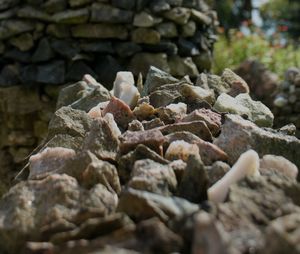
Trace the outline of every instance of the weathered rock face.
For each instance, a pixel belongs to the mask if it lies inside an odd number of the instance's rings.
[[[247,253],[251,250],[256,253],[272,252],[299,253],[298,230],[300,207],[300,188],[298,171],[300,154],[300,141],[295,137],[286,134],[289,128],[277,130],[257,126],[254,122],[261,123],[261,115],[267,119],[255,102],[248,116],[251,121],[243,119],[234,109],[231,114],[217,112],[213,105],[224,94],[235,100],[242,98],[246,109],[252,101],[247,91],[247,84],[230,70],[225,70],[222,77],[201,74],[195,85],[186,77],[180,80],[152,66],[144,86],[135,86],[131,73],[118,73],[113,91],[109,92],[89,75],[84,76],[84,80],[61,90],[58,106],[50,122],[48,135],[43,143],[32,154],[28,160],[29,167],[20,172],[18,179],[22,182],[16,182],[0,200],[0,252],[6,254],[25,253],[151,253]],[[184,23],[189,15],[206,20],[201,14],[186,9],[172,14],[180,18],[177,22]],[[138,89],[142,97],[133,103],[124,91],[136,92]],[[0,153],[0,165],[4,175],[7,171],[5,161],[7,153]],[[145,18],[144,27],[155,21],[144,14],[136,19]],[[221,93],[216,89],[215,82],[225,85]],[[160,95],[161,100],[151,100],[152,95],[164,91]],[[152,3],[154,9],[166,7]],[[99,18],[108,19],[108,14],[102,14]],[[276,243],[269,244],[272,238],[278,239]],[[83,2],[71,1],[74,6]],[[83,22],[83,15],[78,21]]]

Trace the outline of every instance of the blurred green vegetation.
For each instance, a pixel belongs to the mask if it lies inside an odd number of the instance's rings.
[[[254,58],[265,64],[267,68],[276,73],[282,78],[285,71],[292,66],[300,66],[300,49],[290,44],[287,46],[282,46],[279,44],[270,43],[263,35],[253,34],[245,36],[240,31],[230,32],[230,42],[226,39],[225,35],[221,34],[218,41],[215,45],[214,50],[214,56],[213,73],[219,74],[227,67],[234,69],[245,60],[250,58]]]

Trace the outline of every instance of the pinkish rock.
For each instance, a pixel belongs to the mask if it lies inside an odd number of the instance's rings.
[[[216,135],[220,132],[221,124],[221,118],[222,118],[221,114],[211,111],[213,110],[203,108],[194,111],[185,117],[180,121],[184,122],[188,122],[197,121],[201,120],[205,122],[213,135],[215,136]]]
[[[128,124],[135,118],[133,113],[127,104],[125,103],[121,100],[113,96],[109,103],[104,109],[102,113],[104,117],[107,113],[111,113],[114,117],[115,120],[120,127],[124,129],[127,129]]]
[[[60,147],[56,147],[54,148],[47,148],[41,152],[30,157],[29,162],[30,173],[28,179],[32,180],[33,179],[41,179],[60,170],[70,159],[74,158],[75,154],[76,154],[74,150],[72,149],[64,148]]]
[[[164,137],[161,132],[157,129],[150,129],[152,130],[142,131],[138,131],[134,132],[128,131],[123,134],[120,138],[121,143],[120,144],[120,152],[123,154],[127,153],[133,150],[140,144],[142,144],[150,148],[155,151],[159,154],[161,155],[162,153],[162,146],[164,141]]]
[[[199,154],[199,150],[197,145],[193,144],[190,144],[182,140],[178,140],[171,143],[166,151],[165,156],[165,158],[172,161],[173,160],[177,160],[181,159],[181,160],[186,162],[188,159],[192,154],[197,155]]]
[[[167,135],[171,133],[178,132],[186,131],[196,135],[197,136],[204,140],[208,141],[212,141],[212,135],[207,125],[204,121],[195,121],[191,122],[183,122],[167,125],[159,128],[160,131],[165,135]]]

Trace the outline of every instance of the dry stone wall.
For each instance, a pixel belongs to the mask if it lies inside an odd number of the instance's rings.
[[[203,1],[179,0],[159,0],[155,1],[139,0],[106,1],[72,0],[28,0],[26,1],[0,1],[0,39],[1,69],[0,82],[1,86],[17,85],[21,83],[28,84],[36,83],[43,84],[63,84],[70,81],[77,81],[86,73],[90,73],[106,86],[110,86],[117,70],[130,70],[137,74],[141,72],[145,75],[150,64],[154,65],[176,76],[190,75],[195,76],[201,71],[210,69],[211,61],[211,49],[215,40],[214,29],[216,22],[216,16]]]
[[[45,137],[49,120],[55,109],[56,98],[61,85],[80,80],[84,74],[89,73],[109,89],[118,70],[131,70],[136,76],[140,72],[145,76],[149,65],[154,65],[176,76],[190,75],[195,78],[201,71],[210,69],[212,49],[215,38],[214,29],[217,24],[216,15],[202,0],[100,0],[96,1],[86,0],[10,0],[0,0],[0,121],[1,125],[0,138],[0,156],[5,165],[1,165],[2,173],[14,175],[12,169],[19,170],[22,166],[23,158]]]

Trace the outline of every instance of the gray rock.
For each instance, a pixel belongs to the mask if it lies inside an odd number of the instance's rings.
[[[133,29],[131,36],[131,38],[134,43],[143,44],[158,44],[160,41],[160,36],[159,32],[153,29],[147,28],[138,28],[134,30]]]
[[[1,21],[0,32],[0,38],[1,40],[10,38],[10,37],[23,33],[31,31],[35,29],[35,27],[33,23],[29,21],[23,21],[15,20],[9,19],[11,20],[7,20]]]
[[[83,110],[87,112],[92,108],[99,104],[101,102],[109,101],[111,97],[110,93],[109,92],[104,86],[100,85],[98,85],[98,86],[88,90],[85,96],[83,96],[76,101],[71,104],[71,107],[75,109],[78,109]]]
[[[135,161],[145,159],[151,159],[151,160],[160,164],[165,165],[169,163],[169,161],[165,159],[161,156],[146,146],[141,144],[140,144],[133,150],[119,158],[118,163],[118,171],[120,178],[122,182],[126,182],[128,181],[135,162]]]
[[[76,180],[72,177],[65,175],[52,175],[42,180],[34,181],[28,181],[22,182],[14,186],[3,198],[0,203],[0,216],[1,220],[0,229],[0,242],[2,251],[9,253],[15,253],[19,252],[26,239],[31,241],[38,240],[44,227],[51,223],[64,219],[77,224],[80,217],[103,216],[114,211],[116,206],[115,195],[109,192],[104,186],[99,184],[88,190],[81,188]]]
[[[195,33],[197,29],[197,26],[195,22],[191,20],[192,21],[190,21],[186,24],[181,27],[181,35],[184,37],[190,37],[194,36]]]
[[[73,8],[76,7],[74,8],[79,7],[85,5],[86,5],[92,2],[92,0],[70,0],[68,1],[70,6]]]
[[[112,5],[117,7],[120,8],[124,9],[131,10],[133,9],[135,5],[135,1],[129,0],[112,0]]]
[[[42,9],[46,11],[47,13],[51,14],[59,12],[61,12],[67,8],[67,0],[48,0],[42,5]]]
[[[221,161],[216,161],[216,162],[212,164],[212,165],[205,168],[209,179],[209,184],[210,186],[217,182],[219,180],[230,170],[230,166],[228,164]]]
[[[170,67],[170,74],[174,76],[178,76],[181,77],[185,75],[189,75],[192,78],[194,78],[198,76],[199,74],[197,67],[193,61],[191,57],[188,57],[182,58],[178,56],[174,56],[170,57],[168,62]]]
[[[21,51],[27,51],[31,49],[34,45],[34,43],[32,35],[29,33],[24,33],[17,37],[14,37],[9,40],[10,44],[16,47]]]
[[[84,8],[85,9],[71,10],[70,10],[58,13],[53,16],[54,21],[60,24],[80,24],[85,23],[88,21],[89,15],[89,10]]]
[[[181,38],[179,38],[178,43],[179,55],[187,57],[200,55],[200,53],[199,49],[196,44],[191,41]]]
[[[179,90],[181,85],[180,83],[177,83],[169,85],[164,85],[160,87],[156,90],[150,94],[150,103],[153,107],[157,108],[161,107],[165,107],[170,104],[172,103],[176,103],[181,100],[182,100],[182,95]]]
[[[175,174],[173,170],[170,166],[161,164],[153,161],[149,159],[143,159],[135,161],[131,174],[131,178],[129,182],[128,181],[128,186],[135,189],[147,191],[161,195],[168,196],[177,189],[177,182]]]
[[[112,7],[112,6],[99,3],[94,3],[91,8],[91,22],[98,23],[102,23],[100,22],[107,23],[123,23],[121,24],[127,23],[131,23],[133,19],[133,12],[131,11],[123,10],[116,8]]]
[[[253,101],[249,94],[243,93],[245,94],[240,94],[234,98],[229,95],[225,94],[221,94],[217,99],[216,103],[214,105],[214,109],[220,112],[227,112],[240,115],[241,116],[247,116],[249,120],[253,121],[255,123],[259,126],[264,127],[270,127],[273,125],[273,121],[274,117],[271,111],[265,105],[258,101]]]
[[[118,206],[117,211],[124,212],[132,218],[139,220],[147,219],[148,218],[157,217],[166,222],[171,219],[177,217],[182,217],[189,214],[193,213],[199,209],[198,206],[187,201],[187,200],[176,197],[166,197],[156,194],[144,191],[135,190],[130,188],[123,191],[121,194]]]
[[[54,37],[59,38],[67,38],[71,37],[71,33],[70,29],[67,25],[63,24],[48,24],[46,33]]]
[[[178,194],[179,196],[188,200],[194,203],[199,203],[207,199],[207,190],[209,182],[207,174],[204,168],[204,164],[203,164],[199,155],[190,155],[187,161],[187,165],[186,169],[183,174],[182,179],[179,185],[178,190]]]
[[[167,55],[164,53],[155,53],[157,54],[151,53],[138,53],[134,55],[129,64],[129,70],[133,72],[136,76],[137,75],[141,72],[143,76],[146,76],[150,67],[151,66],[155,66],[163,71],[169,72],[170,70],[167,60]]]
[[[88,151],[88,150],[95,154],[98,158],[104,160],[115,161],[117,157],[117,154],[119,150],[119,139],[115,134],[113,129],[109,122],[105,119],[100,118],[93,121],[91,127],[90,131],[86,137],[83,143],[83,150]]]
[[[168,73],[157,68],[153,66],[150,66],[149,70],[146,77],[146,81],[143,88],[142,95],[148,95],[155,90],[161,86],[167,84],[173,84],[178,82],[179,80],[173,77]]]
[[[92,120],[84,111],[72,109],[71,107],[62,107],[56,111],[53,116],[49,124],[48,131],[48,139],[49,139],[53,137],[58,134],[67,134],[73,136],[75,136],[84,137],[87,132],[89,131],[91,126]]]
[[[103,53],[107,53],[111,54],[114,53],[114,50],[111,42],[103,42],[99,41],[101,42],[84,42],[80,44],[80,47],[83,51],[88,52]]]
[[[127,28],[121,25],[95,24],[83,24],[74,27],[71,29],[72,35],[76,38],[84,38],[105,39],[112,39],[112,38],[124,40],[128,37],[128,33]]]
[[[164,17],[173,21],[178,24],[183,25],[187,23],[190,17],[191,13],[191,12],[189,9],[181,7],[176,7],[164,13]]]
[[[250,149],[257,151],[260,156],[267,154],[279,155],[286,158],[295,164],[299,169],[300,163],[299,156],[300,146],[300,140],[293,136],[290,136],[267,129],[261,129],[253,123],[244,119],[237,115],[226,115],[225,122],[222,126],[221,131],[221,135],[213,142],[229,155],[229,162],[233,164],[238,159],[241,154]]]
[[[41,62],[48,61],[54,57],[54,53],[51,47],[48,39],[46,38],[42,38],[44,39],[41,39],[34,53],[33,52],[32,61],[35,62]]]
[[[142,51],[142,47],[139,45],[135,43],[131,42],[125,42],[121,43],[118,43],[114,44],[114,48],[118,55],[122,57],[128,57],[133,55],[141,51]]]
[[[272,253],[277,254],[285,252],[291,253],[295,254],[300,252],[300,246],[299,241],[300,233],[299,235],[300,215],[298,212],[293,214],[287,215],[279,218],[271,222],[267,228],[266,235],[266,241],[268,244],[264,247],[263,251],[268,254]]]
[[[19,2],[19,0],[1,0],[0,3],[0,9],[1,11],[6,9],[11,8],[18,4]]]
[[[63,84],[65,80],[65,65],[64,61],[57,60],[59,61],[54,61],[44,64],[37,66],[37,71],[36,76],[34,80],[34,82],[38,82],[46,84]]]
[[[165,22],[158,24],[156,27],[157,31],[160,33],[161,37],[168,38],[173,38],[178,36],[178,33],[177,28],[175,24],[171,22]]]
[[[50,22],[52,21],[52,17],[46,13],[37,9],[32,7],[27,6],[22,8],[21,8],[17,11],[17,15],[19,18],[30,19],[34,19],[46,22]]]
[[[140,12],[142,13],[135,14],[134,18],[133,25],[139,27],[150,27],[154,26],[157,22],[157,20],[150,14],[146,12]]]

